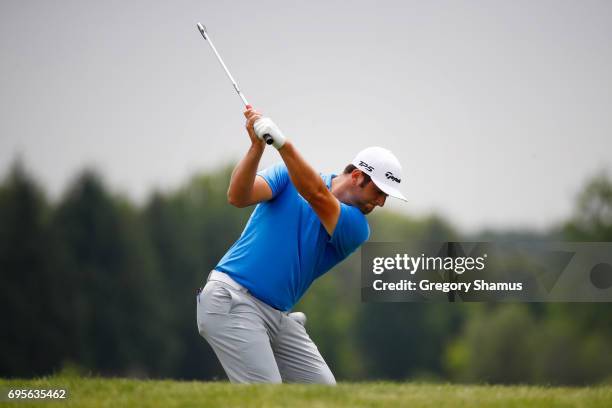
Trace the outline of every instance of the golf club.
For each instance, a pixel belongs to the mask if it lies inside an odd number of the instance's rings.
[[[252,107],[248,102],[246,98],[241,91],[238,86],[221,57],[207,32],[205,26],[198,22],[197,26],[202,36],[207,42],[210,46],[231,82],[235,90],[239,96],[242,100],[244,104],[247,109],[251,109]],[[274,143],[273,138],[269,134],[265,134],[263,138],[266,144],[270,145]]]

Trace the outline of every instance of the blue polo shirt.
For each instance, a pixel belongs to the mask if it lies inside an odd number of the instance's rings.
[[[285,164],[281,162],[258,173],[269,185],[273,194],[273,198],[257,205],[241,235],[219,262],[215,269],[226,273],[256,297],[274,308],[285,311],[292,308],[315,280],[356,250],[360,245],[368,239],[370,231],[365,216],[358,208],[342,203],[338,222],[331,238],[308,202],[299,194],[291,181]],[[331,180],[336,175],[320,175],[330,190]]]

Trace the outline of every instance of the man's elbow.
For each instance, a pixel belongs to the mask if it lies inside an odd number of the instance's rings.
[[[228,190],[227,197],[227,202],[231,205],[237,208],[243,208],[248,206],[248,203],[243,199],[242,199],[229,191]]]

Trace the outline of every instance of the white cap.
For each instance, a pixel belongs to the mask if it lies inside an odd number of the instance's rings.
[[[377,146],[373,146],[360,151],[353,160],[352,163],[358,169],[371,177],[372,180],[379,189],[390,196],[407,201],[404,195],[400,192],[399,187],[401,183],[402,175],[402,168],[397,158],[388,150]]]

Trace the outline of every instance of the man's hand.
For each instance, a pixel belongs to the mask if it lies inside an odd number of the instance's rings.
[[[267,135],[272,138],[273,143],[272,144],[276,149],[280,149],[285,144],[286,140],[283,134],[279,128],[269,117],[264,117],[257,120],[254,124],[254,128],[255,132],[260,139],[265,140],[263,136]]]
[[[251,140],[252,145],[260,147],[265,147],[265,142],[264,144],[263,139],[258,137],[255,131],[254,127],[254,123],[262,117],[261,113],[253,109],[247,109],[243,112],[246,118],[246,129],[248,133]]]
[[[264,135],[268,135],[272,138],[274,147],[279,149],[286,143],[286,138],[278,127],[270,118],[264,117],[257,111],[251,108],[247,108],[244,113],[245,117],[247,118],[246,127],[253,145],[261,145],[265,148]]]

